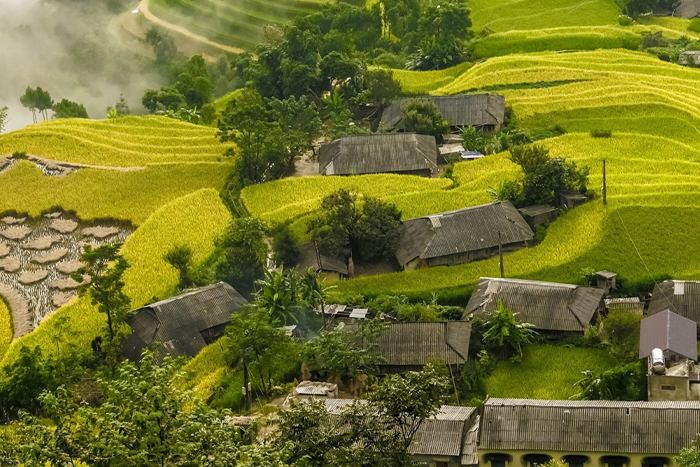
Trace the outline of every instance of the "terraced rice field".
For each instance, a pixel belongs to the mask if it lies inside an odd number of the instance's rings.
[[[184,27],[192,32],[215,42],[252,51],[262,39],[264,26],[273,24],[280,26],[299,16],[309,14],[321,8],[322,0],[286,0],[277,2],[269,0],[205,0],[201,1],[185,0],[149,0],[149,8],[155,16],[173,24]]]

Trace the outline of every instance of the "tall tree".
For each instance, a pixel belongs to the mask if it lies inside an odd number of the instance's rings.
[[[99,312],[106,314],[108,335],[109,341],[112,347],[116,347],[115,337],[119,327],[125,319],[130,307],[130,299],[124,292],[123,276],[129,265],[127,261],[119,252],[122,244],[103,245],[93,249],[90,245],[86,245],[80,260],[86,265],[72,275],[74,279],[82,284],[81,293],[89,296],[93,305],[97,306]]]
[[[434,103],[424,100],[414,100],[405,105],[402,109],[402,120],[406,131],[413,132],[420,134],[431,135],[435,137],[438,143],[442,143],[445,134],[449,132],[449,124],[442,116]]]
[[[31,87],[27,87],[23,96],[20,97],[20,102],[24,107],[29,109],[32,113],[33,117],[33,122],[37,123],[36,113],[37,107],[37,94],[36,90],[32,89]]]
[[[62,99],[61,101],[53,105],[53,118],[89,118],[86,108],[83,105],[76,102],[65,99]]]
[[[0,134],[4,132],[7,120],[8,114],[8,108],[6,107],[0,107]]]
[[[294,172],[295,161],[305,153],[311,150],[315,141],[321,134],[321,121],[315,103],[309,102],[305,96],[298,98],[292,96],[283,100],[274,98],[269,101],[270,117],[279,126],[282,139],[281,143],[284,150],[286,169],[286,174]]]
[[[192,265],[193,255],[192,249],[186,245],[176,245],[164,255],[165,262],[167,262],[177,270],[179,274],[179,289],[182,290],[192,287],[193,283],[190,273],[190,269]]]
[[[49,92],[45,90],[44,91],[41,87],[37,87],[36,92],[36,108],[42,113],[44,120],[48,120],[48,115],[47,111],[54,109],[54,103]],[[88,118],[86,111],[84,118]],[[62,102],[71,102],[64,99]],[[83,109],[84,112],[84,106]]]
[[[177,58],[178,54],[178,51],[173,38],[168,32],[157,26],[152,26],[147,32],[145,37],[147,42],[152,46],[158,62],[163,63],[167,63]]]
[[[219,258],[215,268],[216,279],[227,282],[244,295],[250,296],[253,292],[255,281],[263,278],[268,249],[265,242],[266,228],[259,220],[252,218],[238,218],[231,223],[218,243]]]

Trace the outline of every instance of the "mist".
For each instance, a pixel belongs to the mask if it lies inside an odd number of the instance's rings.
[[[28,86],[35,87],[39,86],[49,91],[55,103],[65,98],[83,104],[91,118],[104,118],[108,106],[113,106],[122,93],[134,113],[144,113],[140,103],[145,88],[160,87],[161,78],[153,71],[150,58],[141,55],[134,39],[119,38],[115,27],[109,28],[112,15],[104,0],[0,0],[0,108],[6,106],[10,112],[5,131],[12,131],[33,123],[31,112],[20,104],[19,98]],[[109,0],[113,8],[118,0]],[[124,11],[129,10],[129,4],[123,4]]]

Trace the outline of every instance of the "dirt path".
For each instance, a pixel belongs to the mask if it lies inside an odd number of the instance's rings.
[[[14,339],[17,339],[32,331],[32,319],[28,303],[17,290],[0,282],[0,294],[6,299],[9,304],[11,313],[13,318]]]
[[[213,47],[225,52],[239,54],[245,52],[243,49],[229,46],[212,41],[202,36],[195,34],[183,27],[165,21],[155,16],[149,9],[149,0],[143,0],[137,8],[146,19],[152,23],[182,35],[190,39],[201,43],[210,47]]]
[[[63,169],[68,173],[69,173],[78,169],[93,169],[119,171],[123,172],[145,170],[147,167],[131,167],[109,166],[104,166],[84,164],[60,161],[48,159],[32,154],[26,154],[27,160],[39,166],[50,167],[57,167]],[[9,161],[14,157],[11,155],[0,156],[0,173],[5,167],[2,162],[6,161],[9,167]]]

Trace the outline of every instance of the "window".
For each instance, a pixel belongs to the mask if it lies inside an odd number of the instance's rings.
[[[670,465],[670,459],[665,457],[647,457],[642,460],[642,467],[664,467]]]
[[[490,467],[506,467],[508,462],[511,462],[512,458],[509,454],[503,454],[494,453],[490,454],[486,454],[484,457],[484,463],[490,463]]]
[[[676,390],[676,386],[674,385],[662,385],[661,388],[663,390],[671,391],[675,391]]]
[[[523,457],[523,464],[529,467],[533,467],[542,465],[546,464],[551,460],[551,456],[544,454],[528,454]]]
[[[623,456],[605,456],[601,458],[601,462],[607,467],[625,467],[630,465],[630,458]]]
[[[448,461],[436,461],[435,463],[435,467],[448,467],[449,464]]]
[[[583,467],[589,460],[588,456],[578,455],[567,455],[569,456],[564,456],[563,461],[570,467]]]

